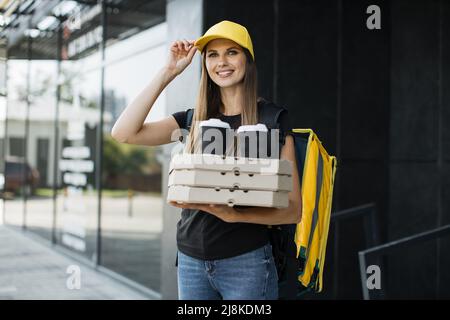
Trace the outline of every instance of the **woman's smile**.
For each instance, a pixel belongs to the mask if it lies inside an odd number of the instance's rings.
[[[235,70],[225,70],[221,71],[215,73],[221,78],[225,78],[230,76],[234,71]]]

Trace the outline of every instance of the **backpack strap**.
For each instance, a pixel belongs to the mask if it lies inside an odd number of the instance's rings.
[[[191,126],[192,124],[194,109],[191,108],[186,111],[186,122],[185,126],[188,131],[190,131]]]
[[[259,118],[259,122],[262,123],[266,124],[267,128],[274,129],[279,128],[279,126],[278,119],[281,113],[284,109],[276,106],[275,104],[265,101],[264,101],[262,106],[258,108]]]
[[[259,123],[263,123],[270,129],[279,129],[280,131],[279,141],[280,145],[280,151],[285,142],[285,135],[282,128],[280,127],[279,118],[283,111],[287,111],[287,109],[278,106],[273,103],[266,100],[262,99],[262,104],[258,109],[259,119]]]

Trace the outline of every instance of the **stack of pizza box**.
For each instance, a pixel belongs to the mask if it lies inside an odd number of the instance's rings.
[[[249,158],[208,154],[183,153],[172,156],[169,172],[167,200],[183,203],[225,204],[231,206],[237,205],[242,206],[254,206],[284,208],[288,206],[288,194],[292,189],[292,162],[284,159],[269,159]]]

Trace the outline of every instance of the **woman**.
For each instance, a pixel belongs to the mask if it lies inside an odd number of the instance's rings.
[[[289,195],[289,207],[283,209],[273,208],[251,207],[239,209],[223,205],[211,205],[170,202],[171,205],[182,208],[182,217],[177,226],[178,266],[178,293],[180,299],[278,299],[278,278],[270,244],[267,225],[298,223],[301,218],[301,207],[300,186],[297,169],[294,164],[293,181],[293,188]],[[253,48],[250,36],[244,26],[228,21],[223,21],[211,27],[198,41],[177,41],[172,44],[168,61],[153,80],[121,114],[112,130],[112,136],[119,142],[152,146],[170,143],[173,131],[185,128],[186,111],[177,112],[161,121],[143,123],[155,101],[164,88],[190,64],[197,50],[202,53],[202,72],[198,97],[188,141],[192,142],[189,151],[193,151],[200,121],[215,117],[227,122],[235,129],[241,125],[258,123],[258,108],[264,108],[267,101],[257,98],[257,75]],[[287,135],[279,157],[296,163],[293,138]],[[282,132],[289,131],[287,109],[282,114],[280,121]]]

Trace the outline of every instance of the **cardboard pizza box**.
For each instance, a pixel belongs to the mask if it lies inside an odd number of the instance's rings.
[[[177,154],[172,157],[169,168],[169,174],[172,170],[189,169],[195,169],[219,171],[228,171],[240,173],[244,172],[249,173],[267,174],[269,175],[273,174],[292,175],[292,162],[285,159],[271,159],[249,158],[241,157],[223,156],[211,154],[200,154],[180,153],[182,154]]]
[[[169,175],[168,182],[168,186],[179,185],[183,185],[195,187],[216,187],[232,189],[257,190],[278,191],[292,191],[292,175],[265,174],[242,172],[243,173],[223,170],[214,171],[216,170],[188,169],[174,169]]]
[[[230,206],[239,205],[283,208],[288,207],[289,201],[287,192],[262,191],[260,190],[239,190],[216,188],[205,188],[176,185],[168,187],[167,201],[173,201],[191,203],[226,204]]]

